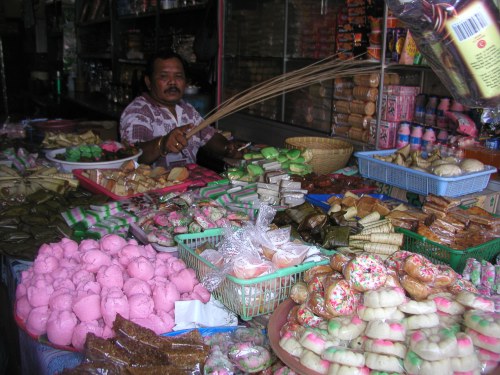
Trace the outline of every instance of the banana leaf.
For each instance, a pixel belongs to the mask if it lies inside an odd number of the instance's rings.
[[[321,246],[326,249],[330,250],[339,247],[344,246],[348,246],[349,242],[350,228],[345,226],[327,226],[323,228],[321,235],[323,242]]]

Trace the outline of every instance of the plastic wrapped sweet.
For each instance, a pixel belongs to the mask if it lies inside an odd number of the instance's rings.
[[[416,1],[388,0],[387,4],[395,16],[404,22],[410,30],[419,49],[443,83],[460,103],[472,107],[496,107],[500,98],[500,87],[497,81],[490,78],[498,76],[498,65],[489,63],[498,59],[500,35],[500,14],[498,8],[492,0],[449,0],[445,1],[431,0]]]

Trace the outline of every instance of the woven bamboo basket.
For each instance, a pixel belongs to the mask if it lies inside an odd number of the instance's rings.
[[[314,172],[319,175],[331,173],[346,166],[349,159],[353,151],[353,145],[347,141],[336,138],[324,137],[293,137],[285,139],[285,147],[289,149],[295,148],[300,150],[309,149],[312,153],[312,158],[309,163],[312,167]]]

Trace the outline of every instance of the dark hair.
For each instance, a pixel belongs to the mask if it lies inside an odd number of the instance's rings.
[[[154,64],[157,59],[166,60],[166,59],[177,58],[182,64],[186,78],[187,78],[188,74],[188,65],[184,58],[176,52],[169,50],[164,50],[153,54],[148,58],[145,72],[145,76],[151,77],[154,71]]]

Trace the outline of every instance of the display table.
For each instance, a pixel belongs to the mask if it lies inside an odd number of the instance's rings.
[[[21,364],[21,373],[28,375],[34,374],[45,375],[57,374],[66,368],[72,368],[77,366],[84,358],[81,353],[59,350],[43,344],[35,340],[22,330],[18,328]],[[15,292],[17,284],[21,281],[21,276],[22,272],[30,267],[32,262],[17,259],[2,255],[1,258],[2,266],[1,270],[2,280],[7,287],[11,306],[14,306],[15,300]]]

